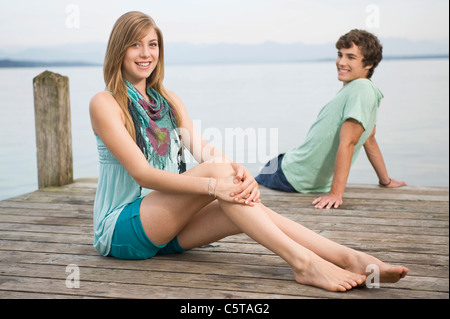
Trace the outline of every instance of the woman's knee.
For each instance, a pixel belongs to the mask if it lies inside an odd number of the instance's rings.
[[[230,176],[234,175],[234,170],[231,163],[220,160],[212,159],[207,161],[206,161],[185,172],[185,174],[190,175],[205,177],[212,177],[217,178]]]

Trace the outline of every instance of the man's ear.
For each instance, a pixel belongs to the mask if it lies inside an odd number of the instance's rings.
[[[364,69],[369,70],[373,68],[373,65],[367,65],[369,66],[365,66]]]

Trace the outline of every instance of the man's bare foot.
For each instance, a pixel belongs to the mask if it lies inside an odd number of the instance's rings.
[[[377,266],[379,270],[380,280],[381,283],[394,283],[405,277],[409,271],[408,268],[401,266],[390,266],[376,258],[363,252],[355,251],[354,255],[348,258],[348,266],[344,268],[355,273],[368,275],[367,270],[367,266],[372,265]],[[373,269],[373,266],[368,268]]]
[[[294,269],[295,280],[299,283],[314,286],[335,292],[344,292],[364,283],[366,276],[345,270],[329,262],[314,254],[305,259],[308,261],[303,261],[299,267]]]

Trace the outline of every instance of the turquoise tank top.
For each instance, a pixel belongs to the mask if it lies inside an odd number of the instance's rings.
[[[125,206],[149,194],[152,190],[141,188],[140,186],[107,148],[99,136],[95,135],[97,142],[97,147],[99,155],[99,176],[97,190],[94,205],[94,248],[101,254],[105,256],[109,254],[112,239],[116,222],[119,215]],[[178,154],[180,147],[180,142],[177,134],[171,134],[171,151],[167,165],[165,170],[178,173]]]

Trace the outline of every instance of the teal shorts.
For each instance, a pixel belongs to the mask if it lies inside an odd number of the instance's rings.
[[[142,225],[139,214],[140,205],[143,198],[140,198],[124,207],[118,218],[116,223],[109,255],[119,259],[141,260],[150,258],[158,254],[160,255],[180,253],[186,250],[181,248],[176,237],[169,242],[160,246],[154,244],[147,236]]]

